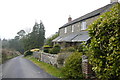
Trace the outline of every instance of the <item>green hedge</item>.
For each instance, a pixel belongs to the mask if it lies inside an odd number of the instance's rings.
[[[49,52],[52,54],[56,54],[60,52],[60,48],[61,49],[59,44],[56,44],[52,49],[51,48]]]
[[[92,69],[94,70],[97,76],[100,80],[120,80],[120,15],[119,17],[120,4],[118,3],[112,7],[110,11],[105,13],[98,18],[93,24],[88,27],[88,30],[91,37],[91,41],[88,48],[90,56],[90,61],[93,67]]]
[[[47,53],[49,53],[49,51],[52,47],[48,45],[44,45],[43,47],[43,51]]]
[[[62,70],[62,74],[63,73],[65,78],[70,79],[80,79],[78,80],[83,79],[82,70],[82,56],[81,58],[82,53],[76,52],[74,53],[72,53],[65,61],[65,65]]]

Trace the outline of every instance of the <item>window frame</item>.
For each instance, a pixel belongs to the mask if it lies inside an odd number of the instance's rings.
[[[74,32],[74,29],[75,25],[71,25],[73,26],[70,28],[72,28],[72,32]]]
[[[65,29],[64,33],[67,33],[67,27],[65,27]]]
[[[87,25],[86,21],[82,21],[81,26],[81,30],[86,30],[87,29]]]

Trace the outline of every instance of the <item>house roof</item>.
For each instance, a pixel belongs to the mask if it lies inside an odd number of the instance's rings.
[[[75,23],[82,21],[95,16],[100,15],[100,13],[104,12],[105,10],[109,8],[114,4],[117,4],[115,3],[111,3],[113,4],[109,4],[105,6],[91,12],[87,14],[76,19],[72,21],[65,24],[61,27],[59,29],[63,28]]]
[[[82,31],[78,33],[74,33],[66,36],[58,36],[55,40],[54,38],[53,42],[75,42],[86,41],[90,38],[88,34],[88,31]]]

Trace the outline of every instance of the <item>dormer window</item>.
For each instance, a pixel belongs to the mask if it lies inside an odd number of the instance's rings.
[[[72,32],[74,32],[74,25],[72,25]]]
[[[65,27],[65,33],[67,33],[67,27]]]
[[[87,26],[85,21],[84,20],[81,24],[81,30],[83,30],[87,29]]]

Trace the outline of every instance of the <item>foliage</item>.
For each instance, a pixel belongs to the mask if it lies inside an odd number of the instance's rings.
[[[120,4],[118,3],[112,7],[110,11],[105,13],[98,18],[94,23],[89,26],[88,30],[91,37],[91,41],[88,48],[89,49],[89,53],[91,53],[90,57],[90,61],[93,66],[93,70],[94,70],[97,76],[100,80],[120,80],[120,15],[119,17]]]
[[[65,66],[63,67],[62,72],[64,74],[65,78],[72,79],[82,79],[83,78],[82,71],[82,63],[81,65],[82,61],[82,57],[81,56],[82,54],[78,52],[74,52],[76,53],[73,53],[67,58],[65,62]]]
[[[33,52],[37,51],[37,52],[41,50],[39,49],[35,48],[37,49],[32,49],[29,51]]]
[[[24,54],[25,58],[26,56],[34,54],[33,53],[33,52],[29,50],[25,51]]]
[[[23,36],[22,41],[24,45],[24,49],[27,50],[35,48],[41,48],[44,44],[45,36],[45,32],[43,23],[41,22],[40,24],[36,23],[35,24],[33,27],[33,28],[32,32],[28,34],[24,37]]]
[[[74,47],[67,47],[62,49],[61,48],[61,52],[75,52],[76,50],[76,48]]]
[[[52,47],[48,45],[44,45],[43,47],[43,51],[47,53],[49,53],[49,49],[52,48]]]
[[[81,44],[77,46],[76,49],[78,52],[83,52],[83,45]]]
[[[51,37],[46,39],[46,44],[52,46],[52,40],[53,40],[59,36],[59,35],[60,34],[56,33]]]
[[[24,36],[26,32],[24,30],[20,30],[17,34],[22,37],[23,36]]]
[[[75,52],[76,51],[74,47],[69,47],[68,50],[70,52]]]
[[[47,48],[43,50],[44,52],[49,53],[49,49]]]
[[[42,47],[47,48],[51,48],[51,46],[49,45],[45,45]]]
[[[59,68],[63,67],[65,60],[68,56],[72,54],[73,53],[66,52],[64,53],[59,53],[58,56],[57,60],[58,66]]]
[[[2,49],[2,54],[0,58],[2,57],[2,63],[3,63],[7,60],[8,60],[12,58],[20,55],[21,54],[17,51],[9,49],[4,49],[6,48]],[[0,64],[1,64],[1,63],[0,62]]]
[[[60,49],[60,45],[57,44],[55,45],[54,46],[52,49],[51,48],[49,52],[52,54],[56,54],[59,53],[61,48]]]
[[[6,40],[8,39],[3,39],[2,42],[2,48],[6,49],[6,48],[15,50],[21,52],[21,53],[24,52],[22,41],[21,41],[16,35],[14,39]]]

